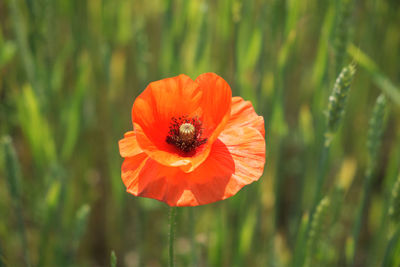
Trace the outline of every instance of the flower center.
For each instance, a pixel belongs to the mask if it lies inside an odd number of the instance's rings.
[[[193,140],[193,139],[195,132],[195,127],[190,123],[183,123],[179,128],[179,136],[184,140],[188,141]]]
[[[177,118],[173,117],[170,124],[168,134],[166,138],[166,143],[173,145],[181,151],[185,153],[189,153],[195,151],[195,149],[205,143],[206,143],[207,139],[201,137],[202,133],[202,123],[197,117],[189,118],[186,116]]]

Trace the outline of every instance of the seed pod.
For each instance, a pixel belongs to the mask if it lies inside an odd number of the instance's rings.
[[[400,220],[400,175],[399,175],[395,184],[392,191],[391,200],[389,208],[389,215],[391,219],[395,222],[399,222]]]
[[[369,153],[369,167],[372,168],[375,164],[379,148],[381,141],[382,134],[384,129],[384,121],[386,106],[387,102],[385,97],[382,93],[377,99],[375,104],[371,118],[369,122],[369,129],[368,133],[367,146]]]
[[[335,53],[335,75],[337,75],[344,64],[346,55],[346,49],[348,44],[349,30],[351,26],[350,20],[353,8],[353,0],[342,0],[337,3],[338,8],[337,13],[337,21],[336,25],[334,45]]]
[[[306,253],[305,266],[316,266],[313,264],[313,260],[316,253],[317,246],[326,226],[327,213],[330,206],[330,201],[328,197],[324,197],[320,202],[316,209],[316,210],[312,219],[311,226],[308,234],[307,243],[307,249]]]
[[[329,98],[328,115],[328,134],[333,134],[337,129],[343,116],[347,99],[348,93],[352,79],[355,73],[355,66],[351,64],[343,69],[340,74],[336,80],[332,93]]]

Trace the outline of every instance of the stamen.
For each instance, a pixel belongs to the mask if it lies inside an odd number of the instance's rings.
[[[186,115],[181,117],[175,118],[176,117],[171,118],[171,123],[169,127],[169,131],[166,140],[167,143],[173,145],[180,150],[185,153],[193,152],[195,149],[205,143],[206,143],[207,139],[205,138],[201,138],[203,128],[202,127],[202,122],[196,117],[189,119]]]

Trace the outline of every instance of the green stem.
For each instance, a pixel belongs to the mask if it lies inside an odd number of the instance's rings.
[[[195,238],[195,223],[194,214],[194,210],[195,209],[191,208],[189,210],[190,229],[191,248],[191,264],[192,266],[196,266],[197,264],[196,245]]]
[[[398,227],[398,228],[394,234],[392,236],[387,246],[382,266],[387,267],[385,266],[390,266],[392,253],[393,253],[393,250],[400,236],[400,227]]]
[[[332,136],[327,136],[327,134],[325,134],[323,141],[323,146],[319,161],[317,172],[317,182],[315,190],[314,197],[308,223],[307,224],[306,232],[306,236],[308,236],[311,226],[315,212],[319,203],[322,198],[322,190],[325,179],[325,173],[330,147],[331,142],[332,140]],[[304,240],[304,245],[306,245],[307,239],[306,237]],[[301,264],[304,264],[303,259],[301,259]]]
[[[358,211],[356,220],[355,225],[353,231],[353,237],[354,247],[353,252],[352,259],[353,267],[355,264],[355,258],[357,250],[358,244],[359,235],[361,230],[362,223],[367,205],[368,197],[370,193],[371,189],[371,186],[372,170],[370,169],[366,171],[365,177],[364,184],[363,188],[361,205]]]
[[[136,223],[136,227],[135,230],[137,235],[140,239],[139,240],[143,239],[144,238],[143,229],[146,224],[147,221],[146,212],[143,212],[143,210],[141,206],[139,205],[137,205],[136,209],[137,215],[135,219]],[[138,265],[139,266],[141,267],[144,266],[144,246],[140,245],[141,244],[137,241],[135,241],[135,245],[138,249],[139,254]]]
[[[327,160],[330,148],[330,141],[325,138],[324,137],[324,142],[322,152],[319,161],[317,176],[317,183],[312,206],[312,210],[310,218],[310,221],[312,221],[312,217],[315,210],[318,204],[322,197],[322,190],[325,179],[325,173],[327,162]]]
[[[173,267],[174,265],[174,240],[175,232],[176,214],[176,207],[170,207],[169,222],[169,267]]]
[[[284,180],[284,176],[282,174],[282,170],[284,163],[283,165],[284,160],[281,152],[283,151],[282,138],[279,142],[277,151],[276,152],[276,158],[278,159],[277,164],[277,168],[275,176],[274,187],[275,204],[274,213],[274,225],[273,223],[274,230],[273,230],[276,235],[277,230],[279,227],[279,214],[281,209],[282,191],[282,186],[284,183],[283,178]]]

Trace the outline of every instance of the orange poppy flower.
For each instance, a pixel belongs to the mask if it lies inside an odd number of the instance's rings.
[[[251,103],[239,97],[232,97],[230,87],[224,79],[213,73],[206,73],[199,76],[195,81],[184,75],[153,82],[136,98],[132,110],[132,119],[134,131],[127,132],[119,144],[120,155],[125,159],[122,165],[122,179],[128,192],[136,196],[152,198],[166,203],[171,206],[194,206],[206,204],[225,199],[237,193],[242,187],[255,181],[262,175],[265,162],[264,118],[256,114]]]

